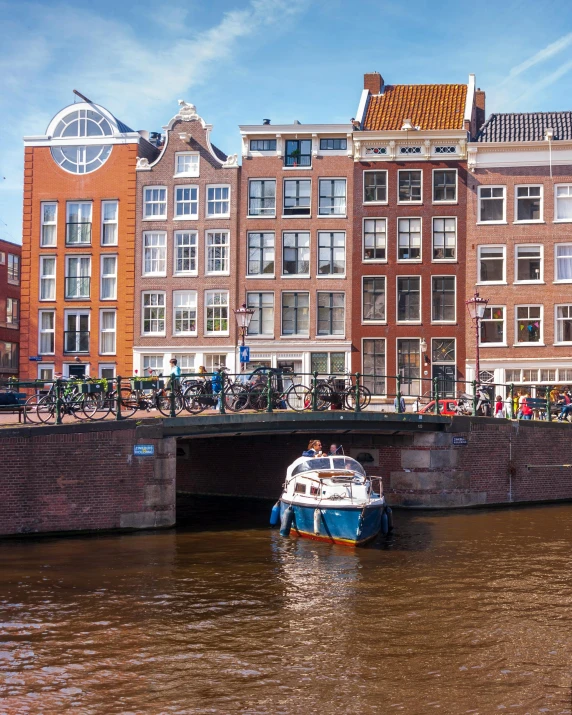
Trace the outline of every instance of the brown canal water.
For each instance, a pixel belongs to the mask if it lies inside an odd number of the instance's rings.
[[[156,533],[2,541],[0,545],[0,714],[89,714],[371,713],[571,713],[572,649],[572,505],[440,513],[396,513],[395,535],[358,550],[303,540],[285,539],[266,528],[269,506],[225,504],[221,509],[200,501],[192,526]]]

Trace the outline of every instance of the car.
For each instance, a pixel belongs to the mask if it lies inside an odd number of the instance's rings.
[[[455,416],[459,414],[459,402],[455,399],[439,399],[439,414],[446,416]],[[435,414],[435,400],[431,400],[429,403],[418,410],[418,414]]]

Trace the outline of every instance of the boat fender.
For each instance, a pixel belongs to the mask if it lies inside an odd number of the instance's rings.
[[[388,515],[386,510],[384,510],[381,516],[381,531],[384,536],[386,536],[389,532],[389,520]]]
[[[284,512],[281,520],[280,535],[284,537],[288,537],[292,526],[294,515],[294,511],[291,505],[289,505]]]
[[[280,501],[277,501],[273,507],[271,511],[270,520],[270,525],[275,526],[279,523],[280,519]]]
[[[316,535],[320,534],[321,514],[320,508],[316,508],[314,511],[314,532]]]
[[[388,533],[390,533],[393,529],[393,513],[391,507],[386,507],[385,511],[388,517]]]

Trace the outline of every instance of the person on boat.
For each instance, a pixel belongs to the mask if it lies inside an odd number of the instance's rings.
[[[307,450],[303,452],[302,456],[307,457],[321,457],[325,455],[322,450],[322,446],[321,441],[317,440],[310,440]]]
[[[339,447],[334,443],[330,445],[329,452],[329,456],[333,456],[337,455]]]

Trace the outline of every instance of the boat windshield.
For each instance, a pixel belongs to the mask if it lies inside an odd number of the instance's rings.
[[[327,458],[310,459],[299,464],[292,472],[292,476],[308,471],[321,470],[328,470],[333,468],[335,470],[350,470],[362,476],[365,476],[365,471],[359,462],[349,457],[336,457],[331,460]]]
[[[361,464],[355,460],[349,457],[338,457],[333,459],[333,465],[334,469],[339,469],[350,470],[360,475],[365,476],[365,472]]]

